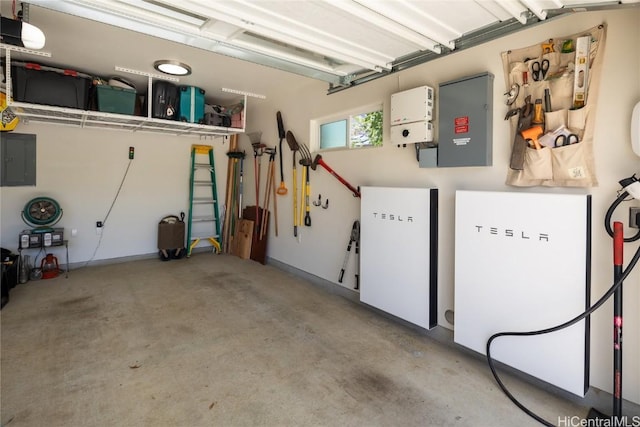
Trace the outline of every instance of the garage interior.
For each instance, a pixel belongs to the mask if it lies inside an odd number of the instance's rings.
[[[470,332],[484,342],[493,332],[476,334],[462,311],[474,297],[464,289],[464,275],[473,285],[484,269],[463,258],[463,249],[480,250],[462,240],[464,197],[502,195],[549,200],[557,208],[572,199],[587,210],[555,222],[559,230],[584,219],[588,229],[575,240],[568,253],[554,258],[510,251],[487,271],[512,271],[507,290],[521,282],[535,290],[523,298],[531,304],[545,292],[539,282],[555,276],[580,284],[578,312],[547,304],[533,313],[509,312],[526,330],[562,323],[597,301],[612,286],[612,239],[603,225],[611,220],[622,222],[625,236],[634,236],[632,208],[640,206],[633,190],[611,219],[606,212],[625,187],[622,180],[640,172],[634,144],[632,111],[640,98],[640,3],[559,1],[372,2],[368,1],[259,2],[69,1],[22,3],[2,0],[2,18],[22,15],[45,34],[47,57],[3,44],[3,60],[37,62],[106,78],[122,76],[143,96],[162,75],[153,66],[158,59],[177,60],[192,69],[176,83],[204,89],[207,104],[243,106],[239,126],[221,127],[28,104],[8,100],[19,121],[15,129],[0,136],[29,135],[36,141],[34,184],[1,187],[1,247],[44,264],[45,254],[55,255],[60,264],[59,277],[16,284],[1,312],[1,425],[353,425],[536,425],[540,423],[513,404],[495,383],[483,352],[461,341]],[[503,66],[504,53],[593,30],[603,32],[593,69],[587,130],[593,163],[591,184],[513,185],[511,121],[506,120],[509,76]],[[235,159],[229,153],[244,153],[243,193],[238,212],[262,205],[273,165],[275,184],[261,260],[231,253],[233,237],[193,244],[188,230],[184,258],[160,261],[159,221],[184,212],[191,227],[192,158],[195,146],[210,146],[218,201],[223,199]],[[512,394],[553,426],[592,415],[591,407],[610,415],[614,394],[612,332],[613,305],[611,300],[581,323],[578,344],[568,341],[564,350],[531,344],[553,363],[577,348],[582,368],[577,393],[509,362],[498,345],[498,368]],[[439,123],[447,84],[478,75],[489,76],[488,157],[474,165],[425,165],[425,156],[443,148],[444,129]],[[640,421],[640,273],[632,268],[624,280],[624,353],[619,402],[628,423]],[[434,88],[435,144],[398,144],[392,123],[394,94],[424,86]],[[377,190],[426,190],[427,238],[385,241],[384,224],[371,223],[364,214],[384,199],[398,220],[402,205],[396,191],[386,200]],[[382,108],[381,146],[321,150],[317,124],[373,106]],[[19,247],[26,202],[44,196],[59,202],[65,245],[24,249]],[[421,275],[420,320],[415,321],[387,309],[415,267]],[[297,167],[298,178],[310,168],[309,222],[291,205],[305,202],[293,180],[296,162],[307,149],[315,168]],[[527,203],[503,201],[486,208],[487,222],[510,215]],[[517,307],[522,302],[508,295],[487,298],[499,307]],[[624,243],[624,267],[632,262],[637,242]],[[276,151],[270,165],[268,151],[254,158],[256,142]],[[380,298],[370,292],[378,277],[387,288]],[[356,248],[352,228],[359,219],[362,240]],[[227,198],[216,223],[227,221]],[[472,208],[471,221],[483,218],[484,210]],[[481,294],[488,297],[492,279],[485,279]],[[304,149],[294,154],[289,133]],[[478,325],[492,317],[479,308]],[[285,185],[289,191],[276,195],[275,187]],[[574,373],[554,372],[563,381]],[[288,137],[278,129],[278,113]],[[400,313],[412,304],[401,301]]]

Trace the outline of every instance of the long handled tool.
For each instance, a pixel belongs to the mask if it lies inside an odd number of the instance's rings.
[[[293,212],[294,232],[294,236],[297,237],[298,220],[297,205],[297,174],[296,157],[296,153],[299,149],[299,146],[292,132],[288,130],[286,134],[286,139],[289,146],[292,152],[293,161],[292,165],[293,185]]]
[[[263,214],[261,220],[259,236],[261,241],[266,233],[268,222],[268,212],[271,195],[272,180],[274,179],[275,161],[276,148],[266,148],[265,153],[269,154],[269,163],[267,175],[267,179],[265,187],[265,194],[263,208]]]
[[[351,250],[353,244],[355,244],[356,263],[355,284],[354,289],[359,289],[359,253],[360,231],[360,223],[358,220],[354,220],[350,234],[350,239],[348,243],[347,250],[339,276],[338,282],[342,283]]]
[[[301,182],[300,197],[299,215],[298,224],[303,226],[304,222],[304,196],[306,184],[307,169],[303,167],[302,170]]]
[[[255,206],[256,214],[255,212],[257,222],[259,215],[260,184],[261,172],[261,158],[264,152],[266,146],[260,142],[261,138],[261,132],[256,132],[248,134],[253,148],[254,154],[254,170],[255,192],[255,196],[256,202]],[[257,235],[259,231],[259,227],[253,227]]]
[[[301,217],[300,224],[304,223],[305,226],[311,226],[310,207],[310,194],[311,192],[310,187],[309,168],[312,163],[311,153],[304,143],[299,143],[301,155],[300,164],[304,167],[303,174],[303,188],[301,192],[301,197],[303,201],[304,209],[301,208],[300,215]],[[304,221],[302,217],[304,210]]]
[[[282,143],[286,136],[281,114],[279,110],[277,113],[277,119],[279,138],[279,150],[280,172],[280,179],[281,177],[280,185],[277,191],[277,194],[282,195],[286,195],[288,191],[285,185],[284,177],[283,162],[283,156]]]
[[[352,192],[354,196],[360,198],[361,196],[360,192],[332,169],[323,161],[321,155],[317,154],[311,165],[312,170],[316,170],[317,166],[320,165],[332,175]]]
[[[234,172],[234,164],[236,160],[233,156],[228,157],[226,190],[225,199],[225,212],[223,220],[223,234],[222,236],[223,252],[229,252],[229,247],[230,237],[232,230],[232,210],[231,206],[233,202],[233,186],[235,181]],[[229,154],[237,152],[238,140],[238,134],[234,134],[230,136]]]
[[[271,162],[274,164],[274,166],[271,171],[271,189],[273,196],[273,210],[274,214],[273,214],[275,229],[275,235],[277,238],[278,234],[278,224],[277,209],[277,205],[275,177],[275,167],[274,161]],[[275,159],[275,152],[273,155]],[[266,190],[269,191],[269,189]]]
[[[244,167],[244,163],[245,153],[243,150],[242,155],[240,159],[239,189],[238,206],[238,218],[241,219],[242,215],[241,215],[243,203],[243,183]]]

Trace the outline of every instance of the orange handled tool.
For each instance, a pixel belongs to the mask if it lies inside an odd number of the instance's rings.
[[[538,139],[544,132],[542,126],[536,125],[522,131],[521,132],[522,137],[533,145],[536,150],[542,149],[542,147],[538,140]]]

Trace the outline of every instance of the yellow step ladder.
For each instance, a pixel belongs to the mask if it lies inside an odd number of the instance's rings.
[[[190,203],[188,219],[188,245],[187,258],[191,255],[192,250],[203,240],[208,240],[213,246],[217,253],[221,253],[220,238],[219,203],[217,196],[217,191],[214,162],[213,147],[208,145],[199,145],[193,144],[191,150],[190,195],[189,199]]]

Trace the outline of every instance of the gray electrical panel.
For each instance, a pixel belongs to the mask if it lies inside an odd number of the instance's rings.
[[[494,76],[487,72],[439,84],[438,160],[438,167],[485,166],[492,166],[492,160],[493,80]]]
[[[0,186],[36,186],[36,135],[30,134],[21,134],[13,132],[1,132],[0,137],[1,169],[0,178]]]

